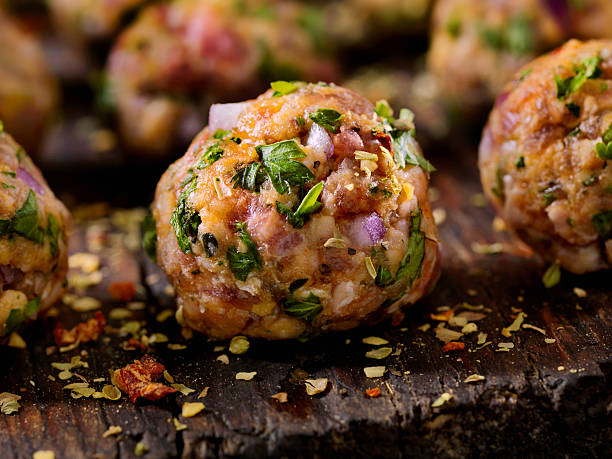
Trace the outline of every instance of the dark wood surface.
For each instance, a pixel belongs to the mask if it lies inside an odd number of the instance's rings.
[[[148,333],[164,332],[172,343],[186,343],[188,349],[173,351],[164,343],[150,345],[149,350],[179,382],[195,390],[190,396],[178,394],[158,402],[111,401],[104,399],[72,399],[63,386],[79,379],[50,381],[48,375],[58,376],[50,362],[64,362],[81,353],[90,368],[75,370],[98,389],[105,383],[93,383],[93,378],[108,377],[108,370],[118,368],[143,355],[140,351],[123,351],[121,344],[126,338],[115,333],[124,321],[111,320],[102,339],[69,352],[47,355],[45,349],[53,343],[51,330],[58,319],[69,327],[93,315],[58,306],[59,315],[35,323],[22,334],[29,346],[24,350],[3,348],[0,357],[0,390],[22,395],[20,412],[0,417],[0,457],[30,458],[36,450],[53,450],[57,458],[133,457],[137,442],[146,445],[148,458],[185,457],[335,456],[394,457],[436,456],[447,457],[505,456],[610,457],[612,445],[612,285],[610,271],[579,277],[564,273],[560,285],[546,290],[540,281],[544,266],[502,232],[492,230],[492,209],[474,205],[474,195],[480,192],[474,156],[450,156],[434,159],[439,170],[431,179],[439,195],[432,207],[446,209],[446,220],[439,226],[443,250],[442,276],[433,293],[406,312],[406,319],[397,328],[386,322],[372,328],[320,337],[305,343],[251,341],[250,350],[242,356],[212,351],[218,345],[198,335],[186,342],[173,318],[160,324],[154,314],[174,304],[162,281],[150,285],[144,280],[151,274],[163,275],[141,254],[116,245],[116,236],[109,237],[102,255],[104,280],[84,293],[102,300],[104,313],[126,304],[113,300],[108,293],[109,282],[126,279],[143,286],[135,300],[146,301],[147,310],[134,312],[132,319],[143,320]],[[430,316],[439,306],[454,306],[464,301],[489,308],[478,325],[492,344],[478,350],[476,333],[465,338],[466,351],[443,353]],[[402,352],[380,361],[366,358],[365,352],[373,348],[360,342],[364,336],[381,336]],[[500,334],[513,320],[513,306],[526,312],[525,322],[544,329],[547,335],[524,328],[508,338]],[[182,403],[194,401],[205,386],[210,387],[203,412],[187,420],[180,416]],[[306,373],[315,378],[329,378],[326,392],[310,397],[301,381]],[[473,243],[502,242],[504,252],[493,256],[474,253]],[[86,250],[85,229],[90,224],[78,223],[71,242],[73,252]],[[363,367],[384,364],[388,370],[383,378],[366,379]],[[238,371],[257,371],[252,381],[235,381]],[[432,403],[445,392],[453,397],[441,407],[433,408]],[[123,427],[120,435],[102,438],[110,425]],[[498,342],[514,342],[511,352],[496,352]],[[281,404],[270,396],[281,391],[288,393],[288,403]],[[484,381],[465,384],[464,379],[474,373],[486,377]],[[364,391],[379,386],[379,398],[367,398]],[[177,432],[171,418],[178,418],[188,429]],[[585,289],[588,297],[580,298],[573,292],[574,286]],[[215,360],[221,353],[229,355],[229,366]],[[425,332],[417,328],[428,322],[433,327]],[[114,227],[113,234],[126,234]],[[545,337],[557,340],[547,345]]]

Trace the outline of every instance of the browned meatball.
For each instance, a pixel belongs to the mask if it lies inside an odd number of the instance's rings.
[[[483,186],[509,227],[548,261],[558,261],[567,270],[578,273],[610,268],[612,264],[612,170],[609,163],[612,158],[612,41],[592,41],[584,43],[572,40],[561,48],[530,63],[518,73],[499,98],[483,134],[479,161]]]
[[[44,129],[48,124],[56,106],[57,100],[57,85],[48,70],[42,49],[33,37],[24,32],[7,16],[0,11],[0,118],[8,131],[12,133],[18,141],[31,151],[35,151],[40,142]]]
[[[153,209],[157,232],[157,259],[176,289],[179,312],[187,325],[214,338],[226,338],[238,334],[275,339],[296,338],[308,332],[342,330],[377,321],[420,299],[428,290],[438,275],[438,238],[428,199],[428,172],[432,170],[415,142],[411,114],[403,109],[398,120],[393,119],[387,105],[380,103],[376,111],[370,102],[355,93],[334,85],[279,82],[257,99],[238,104],[212,105],[209,126],[196,137],[185,156],[170,167],[158,184]]]
[[[2,128],[0,123],[0,341],[13,331],[27,319],[44,310],[57,301],[63,292],[67,269],[67,239],[70,226],[70,216],[63,204],[55,197],[39,171],[25,152]]]
[[[315,51],[313,39],[295,20],[293,6],[286,2],[266,6],[266,14],[257,13],[266,2],[252,0],[243,4],[224,0],[178,0],[171,3],[163,2],[145,9],[132,26],[121,34],[110,56],[108,67],[108,74],[117,109],[119,129],[126,144],[134,151],[150,156],[167,154],[177,140],[194,137],[212,100],[233,101],[260,92],[270,78],[303,79],[313,81],[329,81],[336,76],[335,66]]]

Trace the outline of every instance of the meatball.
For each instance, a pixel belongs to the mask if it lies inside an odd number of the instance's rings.
[[[70,216],[63,204],[55,197],[39,171],[25,152],[2,128],[0,123],[0,341],[27,319],[43,311],[59,299],[63,292],[67,269],[67,241],[70,225]]]
[[[47,67],[42,49],[34,38],[24,32],[7,16],[0,11],[0,118],[3,122],[6,129],[29,150],[36,151],[41,139],[41,135],[48,124],[52,116],[57,103],[57,86]]]
[[[406,303],[413,303],[426,293],[438,276],[438,238],[428,199],[429,171],[434,169],[424,158],[415,140],[410,111],[403,110],[395,121],[387,105],[379,102],[376,111],[370,102],[349,90],[333,85],[278,82],[257,99],[238,104],[212,105],[209,125],[195,138],[186,155],[170,166],[159,182],[152,209],[157,231],[157,260],[175,287],[180,316],[187,325],[218,340],[240,334],[271,339],[296,338],[308,333],[349,329],[364,323],[372,323],[398,311]]]
[[[560,48],[534,61],[518,72],[499,98],[491,114],[480,144],[479,164],[484,188],[510,229],[548,261],[557,261],[567,270],[578,273],[610,268],[612,263],[612,169],[608,163],[612,158],[612,41],[592,41],[583,43],[573,39]]]
[[[130,12],[145,4],[149,0],[48,0],[47,4],[54,22],[58,31],[62,34],[78,40],[89,39],[100,39],[107,38],[115,33],[121,24],[122,19]]]
[[[428,56],[428,64],[432,72],[439,78],[443,90],[453,102],[458,103],[463,107],[474,108],[493,99],[500,91],[516,70],[542,52],[548,50],[563,40],[563,28],[557,18],[546,6],[546,2],[539,0],[499,0],[493,1],[471,0],[439,0],[434,8],[432,23],[432,40]]]
[[[212,100],[234,101],[259,93],[264,86],[264,81],[281,78],[331,81],[336,75],[335,67],[330,61],[316,53],[313,39],[298,23],[293,5],[283,3],[269,5],[263,1],[235,2],[215,0],[179,0],[174,2],[155,5],[144,10],[133,25],[121,34],[109,58],[108,78],[116,105],[119,129],[125,142],[130,149],[150,156],[166,154],[176,141],[191,139],[202,124],[203,114]]]

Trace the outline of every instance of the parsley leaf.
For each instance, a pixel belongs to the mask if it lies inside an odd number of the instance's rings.
[[[273,97],[280,97],[295,92],[299,87],[295,84],[291,82],[285,81],[275,81],[270,83],[270,87],[274,90]]]
[[[0,236],[12,234],[17,234],[38,244],[42,245],[44,241],[44,230],[39,224],[39,218],[37,202],[34,192],[30,190],[26,200],[21,208],[15,212],[14,216],[9,220],[0,220]]]
[[[292,282],[291,283],[289,287],[289,293],[293,293],[307,283],[309,279],[307,278],[299,278]]]
[[[393,281],[393,276],[388,268],[387,268],[379,264],[376,271],[375,284],[379,286],[384,287],[392,283]]]
[[[202,237],[203,247],[204,245],[204,250],[208,258],[213,257],[217,253],[218,249],[218,243],[214,235],[210,233],[204,233]]]
[[[234,188],[241,188],[252,191],[258,191],[261,185],[265,180],[266,176],[265,171],[261,169],[261,163],[253,162],[238,170],[231,180]]]
[[[338,133],[341,122],[344,116],[337,111],[333,109],[327,108],[319,108],[316,113],[311,113],[309,116],[311,120],[322,127],[328,131],[332,133]]]
[[[397,271],[395,281],[397,281],[403,278],[408,278],[408,286],[410,287],[417,278],[421,276],[421,266],[425,253],[425,233],[420,229],[422,216],[422,212],[420,208],[410,216],[411,221],[407,251],[401,261]]]
[[[395,120],[393,117],[393,111],[389,104],[387,100],[382,99],[378,101],[377,100],[375,108],[375,113],[390,124],[393,124]]]
[[[391,133],[391,138],[394,155],[394,159],[400,168],[403,168],[407,165],[417,165],[427,172],[431,172],[436,171],[436,168],[420,154],[417,146],[416,141],[411,133],[407,131],[395,131]]]
[[[54,215],[50,214],[48,216],[47,228],[46,231],[49,238],[50,253],[54,257],[56,257],[59,251],[59,245],[58,243],[60,231],[60,226],[58,221]]]
[[[16,173],[12,171],[2,171],[2,174],[9,176],[13,178],[17,177],[16,176]]]
[[[284,194],[289,192],[291,186],[297,186],[302,185],[314,178],[314,174],[303,164],[293,159],[304,158],[307,156],[294,140],[286,140],[274,144],[257,146],[256,149],[262,160],[263,167],[277,192]]]
[[[566,107],[574,117],[578,118],[580,116],[581,108],[579,105],[573,102],[570,102],[565,104]]]
[[[279,213],[286,216],[289,224],[296,228],[302,228],[311,214],[315,212],[323,205],[317,200],[321,193],[323,188],[323,182],[320,182],[312,188],[311,188],[302,201],[295,212],[280,202],[276,200],[276,208]]]
[[[301,300],[294,298],[291,294],[285,301],[283,305],[283,309],[286,314],[292,317],[302,319],[308,322],[312,322],[321,312],[323,308],[321,304],[320,298],[315,295],[311,292],[307,298]]]
[[[28,317],[37,312],[40,306],[40,297],[39,297],[27,302],[23,310],[16,308],[11,310],[3,326],[1,331],[0,336],[7,336],[18,328]]]
[[[219,142],[215,142],[207,148],[201,157],[196,166],[197,169],[202,169],[207,168],[223,156],[224,149],[220,147]]]
[[[525,168],[525,163],[524,156],[521,155],[517,160],[515,163],[515,167],[518,169]]]
[[[192,177],[185,188],[179,196],[177,205],[172,214],[170,219],[170,223],[174,230],[179,248],[186,254],[191,252],[191,243],[197,241],[198,228],[201,222],[200,214],[190,209],[187,201],[190,194],[195,190],[197,182],[197,177]]]
[[[2,120],[0,120],[0,133],[1,135],[4,131],[4,126]]]
[[[230,131],[221,129],[217,129],[213,135],[211,137],[219,140],[225,139],[224,138],[230,134]]]
[[[592,215],[592,222],[604,239],[608,239],[612,238],[612,210],[608,210]]]
[[[612,123],[606,130],[602,136],[602,142],[597,142],[595,146],[596,155],[601,159],[605,160],[612,159]]]
[[[516,55],[526,55],[533,51],[534,41],[533,32],[528,19],[522,15],[512,18],[505,27],[497,28],[481,26],[479,33],[482,42],[491,48],[501,51],[507,51]]]
[[[259,270],[262,266],[262,261],[258,252],[256,245],[250,236],[246,229],[246,223],[242,222],[238,222],[235,226],[239,233],[238,236],[246,248],[246,252],[239,252],[234,245],[230,246],[226,254],[230,269],[234,275],[238,280],[245,281],[251,271],[255,269]]]
[[[156,224],[155,220],[152,215],[146,215],[143,220],[141,226],[143,235],[142,238],[142,245],[145,252],[153,262],[157,262],[157,239]]]
[[[601,72],[599,68],[600,58],[599,56],[592,56],[592,57],[584,59],[581,64],[574,69],[576,74],[572,76],[562,79],[557,75],[554,76],[557,89],[557,99],[564,100],[571,94],[579,90],[582,85],[589,79],[597,78]]]

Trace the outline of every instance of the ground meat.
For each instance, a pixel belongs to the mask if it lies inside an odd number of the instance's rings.
[[[184,157],[171,165],[158,184],[153,209],[158,238],[157,259],[175,287],[180,315],[188,326],[220,340],[238,334],[273,339],[296,338],[310,332],[341,330],[376,321],[421,298],[438,276],[438,238],[427,196],[429,167],[412,136],[410,116],[403,112],[400,120],[378,116],[370,102],[347,89],[327,84],[283,83],[247,104],[237,113],[233,105],[213,107],[210,123],[218,126],[222,118],[224,131],[203,130],[195,139]]]
[[[532,62],[519,71],[507,86],[491,114],[481,142],[479,162],[483,186],[509,227],[548,261],[559,261],[564,268],[576,273],[610,268],[612,261],[608,247],[612,232],[612,173],[608,163],[612,156],[612,144],[605,150],[612,138],[612,41],[581,42],[572,40],[560,48]]]
[[[70,225],[70,216],[63,204],[55,197],[39,171],[25,152],[5,131],[0,133],[0,339],[27,318],[51,306],[63,293],[67,269],[67,241]],[[6,321],[12,313],[11,324]],[[27,316],[22,312],[27,311]]]

